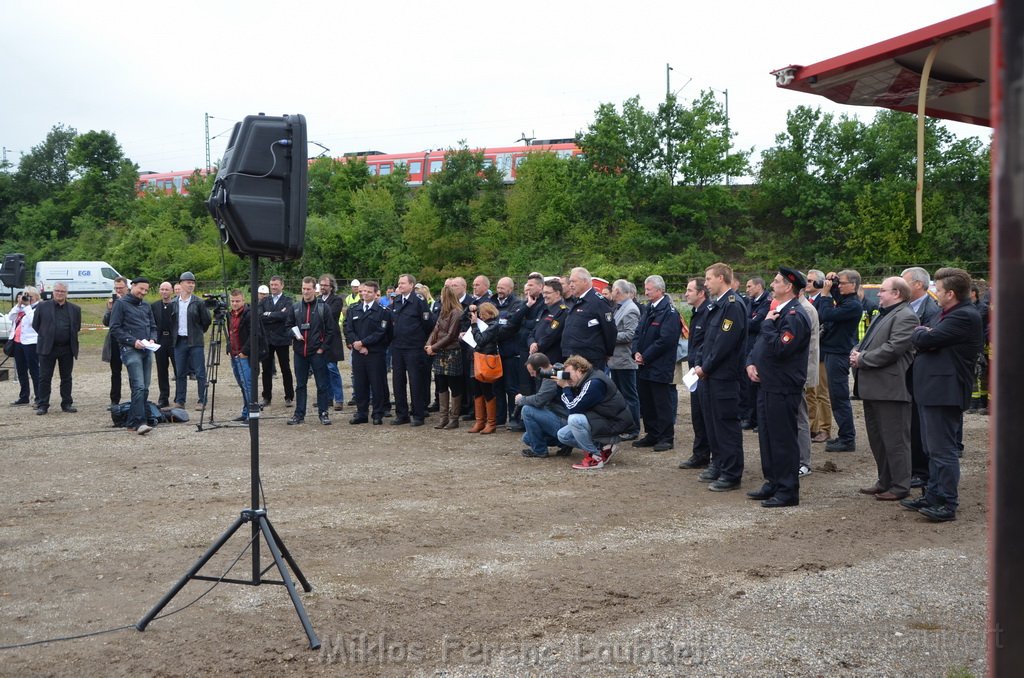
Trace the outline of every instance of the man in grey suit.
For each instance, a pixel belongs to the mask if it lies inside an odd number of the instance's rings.
[[[917,315],[921,325],[929,325],[939,314],[940,310],[935,300],[928,292],[931,281],[928,271],[920,267],[912,267],[904,270],[901,275],[908,284],[911,291],[909,305]],[[913,364],[907,374],[907,380],[912,399],[911,440],[911,486],[915,488],[923,488],[927,483],[929,475],[929,462],[922,443],[919,410],[913,391]]]
[[[636,379],[638,367],[633,357],[631,346],[635,336],[640,317],[640,311],[634,300],[636,286],[623,279],[617,279],[612,286],[612,299],[616,306],[613,318],[616,325],[616,336],[614,352],[608,363],[611,379],[622,394],[634,418],[635,427],[621,436],[625,440],[632,440],[639,437],[640,410],[638,388]]]
[[[851,351],[850,360],[854,375],[854,394],[863,400],[866,427],[870,446],[877,465],[877,480],[872,486],[863,488],[859,491],[882,501],[894,501],[902,499],[910,493],[910,452],[911,397],[907,384],[906,376],[914,358],[912,335],[919,323],[916,315],[909,305],[910,287],[902,277],[891,277],[884,280],[879,290],[880,315],[873,321],[861,342]]]

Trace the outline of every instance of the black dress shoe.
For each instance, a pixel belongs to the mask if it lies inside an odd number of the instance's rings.
[[[832,442],[827,443],[825,449],[826,452],[834,452],[855,451],[856,447],[853,441],[844,442],[837,440]]]
[[[931,506],[918,509],[920,513],[933,522],[947,522],[956,520],[956,511],[944,505],[942,506]]]
[[[382,425],[383,423],[383,419],[381,418],[373,418],[372,423],[374,425]]]
[[[356,416],[349,420],[349,423],[352,425],[364,424],[368,423],[369,419],[365,417]]]
[[[698,477],[698,480],[703,481],[715,481],[719,479],[720,473],[719,469],[712,466],[708,466]]]
[[[773,496],[771,498],[761,502],[761,506],[765,508],[773,508],[797,506],[800,500],[796,499],[784,500]]]
[[[409,417],[396,417],[389,422],[392,425],[402,425],[411,423]]]
[[[708,490],[716,492],[724,492],[736,490],[740,488],[740,481],[729,481],[720,478],[709,485]]]
[[[413,417],[409,423],[410,426],[413,427],[424,426],[424,419],[420,418]]]
[[[692,455],[691,457],[679,463],[678,467],[682,469],[692,469],[705,468],[709,465],[709,460],[705,458],[700,458]]]
[[[67,406],[61,408],[63,412],[68,413],[76,413],[79,411],[73,406]]]
[[[641,448],[654,447],[656,444],[656,440],[650,436],[646,436],[632,442],[632,446],[637,448]]]
[[[28,405],[30,401],[26,398],[27,399],[19,399],[10,403],[11,406],[15,406]]]
[[[46,415],[48,412],[48,408],[46,408],[40,407],[35,410],[35,414],[38,415]]]
[[[773,497],[774,493],[767,484],[759,489],[745,493],[747,497],[753,500],[766,500]]]
[[[900,505],[908,509],[917,511],[921,509],[930,507],[933,505],[924,495],[915,499],[907,497],[899,501]]]
[[[658,452],[667,451],[673,449],[674,446],[673,443],[663,441],[658,443],[653,446],[653,451]]]
[[[531,448],[526,448],[521,451],[522,456],[530,458],[548,458],[548,452],[540,453],[535,453]]]
[[[287,422],[287,425],[298,425],[304,423],[304,418],[296,416],[292,416]]]

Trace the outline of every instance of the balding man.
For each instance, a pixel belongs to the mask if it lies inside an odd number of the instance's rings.
[[[585,268],[577,267],[572,270],[569,277],[570,291],[575,300],[566,317],[561,343],[561,353],[566,356],[579,355],[587,359],[594,369],[603,370],[609,357],[613,355],[617,331],[611,306],[593,287],[591,274]]]

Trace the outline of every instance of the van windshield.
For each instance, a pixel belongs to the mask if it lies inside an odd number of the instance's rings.
[[[118,273],[114,269],[107,267],[101,267],[101,273],[103,277],[112,280],[118,277]]]

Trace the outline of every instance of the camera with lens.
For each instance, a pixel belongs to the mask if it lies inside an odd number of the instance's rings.
[[[203,299],[206,306],[213,315],[215,320],[222,317],[227,313],[228,305],[224,294],[204,294]]]
[[[556,363],[548,368],[543,368],[538,371],[539,375],[544,378],[548,378],[556,380],[569,380],[569,373],[564,369],[564,365],[561,363]]]
[[[821,289],[824,287],[825,280],[813,280],[812,284],[814,288]],[[831,281],[833,287],[838,287],[839,279],[838,281],[838,276],[834,275],[826,279]]]
[[[21,295],[21,302],[25,304],[27,304],[31,303],[31,297],[30,295],[26,293]]]

